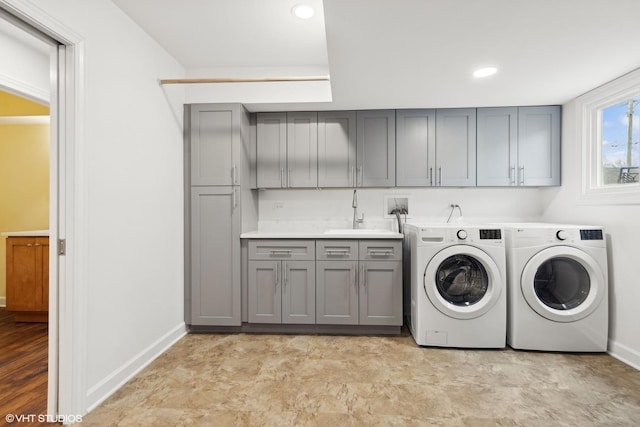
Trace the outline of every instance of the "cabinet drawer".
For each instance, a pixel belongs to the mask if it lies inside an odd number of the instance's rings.
[[[248,255],[250,260],[315,260],[315,246],[313,240],[250,240],[248,244]]]
[[[359,243],[359,260],[402,260],[402,240],[361,240]]]
[[[331,240],[320,240],[316,241],[316,246],[317,260],[358,260],[358,240]]]

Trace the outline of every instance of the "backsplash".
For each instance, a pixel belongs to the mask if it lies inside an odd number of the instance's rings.
[[[539,188],[375,188],[363,188],[357,190],[358,214],[364,214],[364,222],[361,228],[380,228],[397,229],[395,217],[385,215],[385,203],[392,203],[395,197],[404,197],[409,199],[409,211],[408,220],[424,222],[446,222],[451,211],[450,204],[457,204],[461,207],[464,222],[527,221],[535,221],[540,219],[543,209]],[[300,190],[289,189],[285,190],[259,190],[259,231],[321,231],[327,228],[351,228],[353,216],[353,189],[318,189]],[[459,213],[457,208],[451,218],[451,222],[458,221]]]

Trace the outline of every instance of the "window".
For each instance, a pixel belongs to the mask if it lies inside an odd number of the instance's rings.
[[[638,179],[640,163],[640,69],[592,91],[578,98],[576,102],[579,124],[577,136],[583,150],[582,201],[591,204],[640,204],[640,184]]]
[[[638,183],[639,150],[638,146],[639,134],[638,130],[640,105],[640,97],[635,97],[600,109],[601,128],[600,141],[601,152],[602,180],[601,186]]]

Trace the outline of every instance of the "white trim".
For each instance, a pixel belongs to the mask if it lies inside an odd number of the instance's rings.
[[[28,0],[0,0],[0,7],[64,45],[62,49],[64,61],[58,65],[59,74],[52,82],[59,93],[59,115],[52,114],[52,121],[58,121],[51,127],[56,129],[60,166],[58,170],[59,214],[50,213],[51,217],[57,217],[59,222],[50,224],[51,239],[67,238],[67,251],[66,256],[50,258],[50,264],[56,258],[60,277],[50,278],[49,360],[57,362],[57,366],[49,366],[48,414],[86,414],[85,398],[87,369],[86,352],[86,295],[82,284],[86,283],[87,267],[82,258],[87,248],[86,234],[87,225],[83,215],[87,202],[86,165],[81,154],[84,143],[84,45],[83,38]]]
[[[21,96],[42,105],[48,105],[50,101],[50,95],[47,91],[35,86],[15,79],[5,75],[0,74],[0,88],[10,93]],[[0,4],[4,2],[1,0]]]
[[[187,334],[187,328],[183,321],[155,342],[140,352],[114,372],[94,386],[89,389],[87,393],[88,412],[90,412],[137,374],[168,349]]]
[[[609,355],[638,370],[640,370],[640,352],[637,351],[625,345],[609,339],[608,348],[609,348],[608,353]]]
[[[0,296],[0,307],[6,307],[6,297],[4,296]]]
[[[44,124],[50,124],[50,116],[2,116],[0,119],[0,125],[28,125],[37,124],[35,125]]]
[[[640,96],[640,68],[581,96],[576,99],[576,139],[580,143],[582,154],[582,183],[579,204],[586,205],[640,204],[640,185],[629,184],[600,186],[601,178],[601,156],[599,144],[599,136],[601,132],[598,116],[598,110],[615,102],[635,96]]]

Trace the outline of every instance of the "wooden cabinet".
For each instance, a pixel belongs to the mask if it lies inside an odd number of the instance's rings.
[[[395,176],[396,156],[395,158],[396,144],[395,110],[370,110],[357,112],[357,128],[356,132],[357,140],[356,171],[357,187],[392,187],[396,185]]]
[[[249,242],[248,281],[248,319],[249,323],[294,324],[315,324],[315,275],[314,246],[312,241],[267,241],[253,240]]]
[[[240,104],[194,104],[185,106],[186,132],[184,151],[185,159],[185,321],[188,326],[240,326],[242,322],[241,263],[240,234],[244,231],[255,230],[257,223],[257,193],[251,190],[251,175],[255,149],[250,136],[249,115]]]
[[[336,112],[318,112],[318,187],[355,187],[356,173],[356,113],[352,111],[340,111]]]
[[[8,237],[6,244],[6,307],[8,311],[12,312],[16,321],[21,322],[44,322],[48,320],[49,294],[49,237]]]
[[[434,185],[441,186],[476,186],[476,109],[472,108],[464,109],[436,109],[436,161],[434,169]]]
[[[475,109],[425,109],[423,110],[397,110],[397,135],[398,170],[397,186],[475,186],[476,126]]]
[[[477,186],[551,186],[560,184],[560,106],[537,107],[478,108],[477,139]]]
[[[288,113],[261,113],[257,115],[257,174],[258,188],[303,188],[316,187],[318,183],[318,147],[317,112],[290,112]]]

